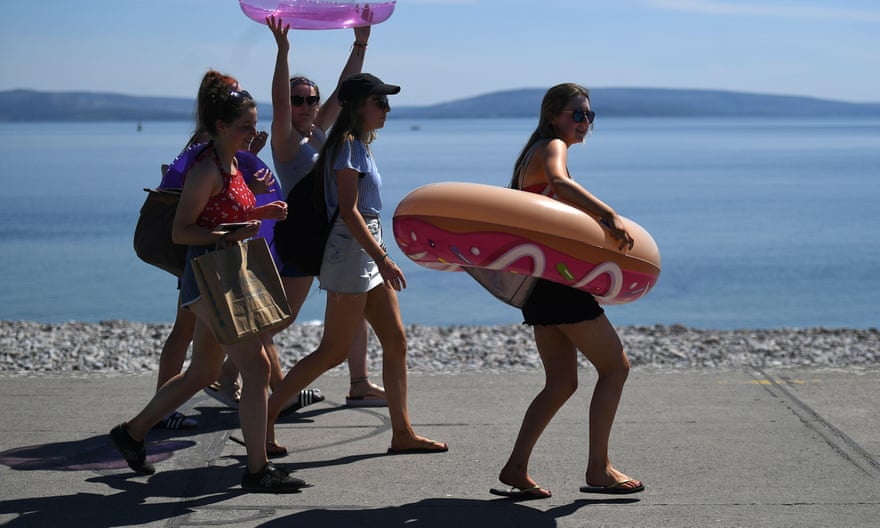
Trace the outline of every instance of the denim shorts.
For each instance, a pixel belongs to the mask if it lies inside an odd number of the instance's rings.
[[[322,262],[319,280],[321,289],[332,292],[350,294],[365,293],[382,284],[383,280],[377,264],[369,254],[361,246],[351,233],[343,219],[339,218],[335,223],[329,236]],[[379,219],[375,217],[365,217],[366,224],[375,240],[382,246],[381,225]]]
[[[186,257],[186,262],[185,269],[180,284],[180,304],[183,308],[199,300],[201,295],[192,266],[192,260],[215,249],[217,245],[207,245],[203,246],[189,246]]]

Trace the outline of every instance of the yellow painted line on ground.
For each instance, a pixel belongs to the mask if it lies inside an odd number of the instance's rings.
[[[777,380],[776,383],[783,383],[791,385],[820,384],[822,380],[815,379],[811,380],[789,379],[784,379],[780,380]],[[775,380],[765,379],[757,379],[755,380],[750,380],[734,382],[733,383],[741,384],[764,385],[773,385]],[[724,380],[719,380],[716,384],[723,385],[730,385],[732,382]]]

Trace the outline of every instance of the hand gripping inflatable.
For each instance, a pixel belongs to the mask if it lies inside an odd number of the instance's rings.
[[[241,8],[245,15],[257,22],[265,24],[267,17],[274,16],[282,19],[284,25],[289,24],[291,29],[310,29],[314,30],[347,28],[378,24],[388,19],[394,10],[396,1],[345,2],[322,0],[239,0]]]
[[[619,250],[617,241],[592,217],[575,208],[545,196],[501,187],[467,183],[436,183],[417,188],[400,201],[393,218],[393,232],[399,247],[413,261],[428,268],[447,271],[461,271],[463,267],[506,271],[543,278],[589,292],[602,304],[620,304],[632,302],[644,296],[656,284],[660,271],[660,253],[651,235],[636,223],[624,218],[623,222],[635,242],[632,250]]]
[[[206,144],[198,144],[187,149],[178,156],[169,166],[163,178],[159,188],[182,188],[185,174],[191,168],[199,154],[204,150]],[[268,166],[255,155],[247,151],[238,151],[235,156],[245,181],[249,183],[258,170],[264,169],[269,170]],[[270,247],[276,265],[281,266],[281,262],[276,253],[274,245],[274,220],[262,220],[257,236],[265,238]],[[270,192],[255,195],[257,207],[279,200],[285,200],[280,189],[280,185],[277,181]]]

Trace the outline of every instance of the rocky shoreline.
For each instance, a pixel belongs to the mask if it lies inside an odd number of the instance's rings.
[[[750,330],[701,330],[678,325],[630,326],[617,328],[634,369],[691,369],[757,367],[880,367],[880,332],[876,329],[845,329],[825,328]],[[44,323],[21,321],[0,321],[0,374],[64,373],[132,373],[156,371],[162,346],[171,328],[171,324],[110,321],[95,323]],[[440,373],[510,371],[532,371],[541,367],[529,327],[520,325],[436,327],[412,325],[407,327],[409,364],[411,372]],[[288,368],[318,345],[323,329],[320,325],[294,325],[275,338],[284,367]],[[372,372],[381,364],[381,351],[375,337],[371,335],[368,353]],[[579,363],[585,367],[589,364],[581,356]]]

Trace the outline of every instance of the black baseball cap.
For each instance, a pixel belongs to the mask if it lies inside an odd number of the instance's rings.
[[[345,79],[339,87],[338,99],[341,104],[360,96],[373,95],[388,95],[400,93],[400,86],[392,85],[384,83],[377,77],[368,73],[358,73],[350,76]]]

